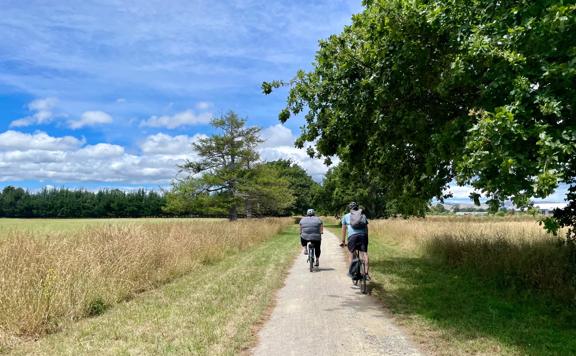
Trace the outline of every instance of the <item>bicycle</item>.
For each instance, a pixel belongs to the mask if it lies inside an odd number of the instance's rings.
[[[307,261],[309,264],[310,272],[313,272],[315,259],[315,250],[314,245],[310,242],[308,242],[307,246],[308,252],[308,256]]]
[[[354,278],[353,283],[356,287],[359,283],[360,285],[360,290],[362,294],[368,294],[368,290],[367,286],[368,276],[366,272],[364,259],[360,258],[360,254],[358,249],[355,249],[353,253],[353,259],[358,259],[360,266],[360,270],[361,278],[359,279],[355,279]]]

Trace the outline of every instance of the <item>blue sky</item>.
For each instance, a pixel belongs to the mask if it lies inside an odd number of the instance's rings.
[[[209,119],[231,110],[248,119],[248,124],[260,126],[267,141],[260,149],[263,159],[291,158],[301,164],[319,180],[327,168],[293,147],[293,140],[299,133],[300,120],[291,120],[284,126],[279,125],[277,115],[285,100],[285,90],[266,97],[261,93],[260,84],[266,80],[291,78],[297,70],[310,68],[319,40],[342,30],[351,20],[351,15],[361,11],[360,1],[329,0],[311,1],[264,1],[256,0],[202,1],[157,0],[137,1],[115,0],[91,1],[19,1],[3,0],[0,24],[0,186],[11,184],[33,189],[47,185],[96,189],[100,187],[155,187],[168,185],[177,172],[176,165],[186,158],[193,158],[189,145],[197,138],[210,133]]]
[[[315,179],[320,180],[327,169],[320,161],[308,158],[304,152],[293,147],[302,119],[291,119],[282,127],[276,118],[285,101],[286,91],[282,90],[265,97],[260,88],[262,81],[292,78],[297,69],[310,69],[319,40],[340,32],[351,20],[352,14],[362,11],[360,0],[236,0],[218,1],[196,0],[161,0],[39,1],[0,0],[2,9],[0,20],[0,186],[14,185],[35,189],[48,185],[92,189],[115,187],[126,189],[167,187],[177,173],[177,164],[194,157],[189,145],[195,140],[210,133],[209,119],[231,110],[248,119],[248,124],[263,127],[262,135],[268,140],[259,148],[263,160],[290,158],[303,166]],[[466,187],[455,187],[455,197],[466,198],[470,190]]]

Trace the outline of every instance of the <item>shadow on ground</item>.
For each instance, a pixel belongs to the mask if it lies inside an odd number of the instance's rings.
[[[371,282],[372,294],[381,300],[393,313],[408,317],[416,315],[431,321],[434,325],[448,332],[448,336],[465,342],[487,337],[499,340],[503,344],[508,345],[524,354],[573,354],[576,349],[576,313],[572,307],[527,292],[501,291],[496,284],[466,272],[448,268],[425,258],[408,258],[390,257],[392,252],[383,250],[377,251],[371,259],[371,270],[376,280]],[[385,289],[383,284],[375,281],[381,281],[390,286],[390,290]]]

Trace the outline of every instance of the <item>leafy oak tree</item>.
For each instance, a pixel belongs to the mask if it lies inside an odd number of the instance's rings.
[[[452,181],[473,186],[478,192],[471,196],[477,203],[483,194],[494,211],[504,200],[510,199],[519,206],[527,206],[532,197],[547,197],[562,181],[571,184],[573,193],[576,176],[576,6],[574,1],[482,0],[364,0],[365,8],[342,33],[321,41],[312,72],[301,71],[288,83],[277,81],[262,84],[265,94],[282,85],[291,86],[286,108],[279,115],[283,123],[293,114],[305,113],[306,125],[296,144],[302,147],[306,142],[316,142],[312,155],[328,157],[336,154],[343,162],[388,184],[384,193],[387,200],[412,201],[398,206],[400,214],[419,213],[431,198],[443,199],[445,190]],[[557,221],[547,224],[551,228],[574,223],[574,208],[556,212]],[[568,196],[573,208],[576,193]]]
[[[203,139],[193,144],[193,149],[200,159],[196,161],[188,161],[181,166],[182,170],[189,173],[188,177],[174,184],[172,191],[167,196],[166,213],[189,213],[201,215],[228,215],[230,220],[236,220],[239,213],[249,217],[255,214],[280,214],[293,203],[294,199],[288,187],[288,182],[274,171],[263,166],[258,162],[259,156],[255,147],[262,142],[259,136],[260,129],[256,127],[245,127],[245,121],[232,111],[220,118],[212,119],[211,125],[222,132]]]

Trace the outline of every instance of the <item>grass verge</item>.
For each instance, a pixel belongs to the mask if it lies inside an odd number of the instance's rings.
[[[35,342],[26,342],[11,350],[13,354],[115,354],[198,354],[227,355],[236,354],[250,346],[254,339],[255,326],[260,322],[273,300],[275,291],[282,286],[285,274],[299,250],[295,248],[298,235],[294,226],[264,242],[244,251],[232,254],[221,260],[210,264],[201,265],[192,272],[160,288],[143,293],[130,301],[116,305],[100,316],[83,320],[68,326],[59,333],[46,336]]]
[[[488,278],[469,268],[457,268],[427,254],[425,241],[414,238],[400,238],[400,228],[393,222],[387,231],[374,225],[370,237],[370,260],[372,280],[372,292],[393,314],[400,324],[410,331],[422,350],[439,355],[474,354],[527,355],[554,355],[573,354],[576,349],[576,313],[571,305],[562,303],[555,299],[529,289],[507,288],[497,279]],[[420,228],[416,222],[399,222],[412,229],[421,228],[415,235],[423,236],[427,228],[434,230],[435,226],[423,224]]]

